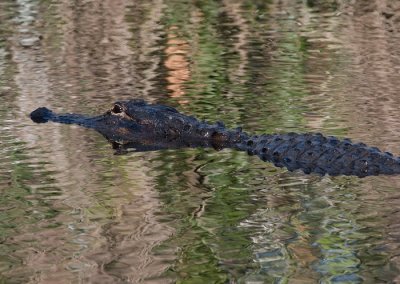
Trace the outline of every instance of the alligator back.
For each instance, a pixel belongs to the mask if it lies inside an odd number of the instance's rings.
[[[306,173],[317,173],[323,175],[328,174],[333,176],[340,175],[354,175],[360,177],[383,174],[400,174],[400,159],[387,152],[381,152],[377,147],[369,147],[362,143],[353,143],[348,139],[339,140],[337,137],[326,137],[320,134],[303,134],[289,133],[287,134],[280,134],[253,136],[243,135],[236,147],[237,149],[246,151],[251,155],[257,155],[264,161],[270,161],[276,166],[281,167],[285,167],[292,171],[299,169]]]

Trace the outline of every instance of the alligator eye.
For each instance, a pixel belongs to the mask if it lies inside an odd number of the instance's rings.
[[[117,104],[115,104],[111,110],[112,112],[116,114],[124,112],[123,111],[123,109],[121,105]]]

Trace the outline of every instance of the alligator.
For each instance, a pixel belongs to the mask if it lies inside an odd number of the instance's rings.
[[[392,175],[400,173],[400,159],[389,152],[383,152],[377,148],[368,146],[363,143],[354,143],[349,139],[340,139],[333,136],[324,136],[319,133],[307,133],[301,134],[295,133],[252,135],[245,132],[240,128],[232,129],[227,129],[221,121],[211,124],[183,114],[174,108],[169,106],[154,104],[149,104],[142,100],[117,101],[111,109],[101,115],[92,117],[79,114],[57,114],[44,107],[40,107],[30,114],[31,119],[37,123],[44,123],[49,121],[67,124],[75,124],[98,131],[112,144],[117,153],[124,153],[128,151],[151,151],[163,149],[180,148],[211,147],[217,150],[231,148],[241,151],[245,151],[251,155],[256,155],[264,161],[272,162],[276,167],[285,167],[290,171],[301,170],[307,174],[313,173],[333,176],[342,175],[363,177],[374,175]]]

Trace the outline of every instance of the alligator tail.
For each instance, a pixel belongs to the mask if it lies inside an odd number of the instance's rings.
[[[322,175],[328,174],[332,176],[341,175],[352,175],[360,177],[383,174],[387,175],[400,173],[400,159],[387,152],[381,152],[377,147],[370,147],[362,143],[353,143],[348,139],[339,140],[338,138],[330,136],[326,137],[318,133],[314,134],[298,134],[294,133],[254,136],[250,136],[246,133],[242,133],[235,146],[236,149],[246,151],[251,155],[256,155],[264,161],[272,162],[276,167],[285,167],[291,171],[301,169],[305,174],[314,173]]]

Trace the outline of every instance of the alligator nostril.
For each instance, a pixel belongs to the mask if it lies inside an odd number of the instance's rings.
[[[121,105],[117,104],[115,104],[111,110],[112,112],[118,114],[118,113],[122,113],[123,111],[123,109]]]
[[[30,116],[33,121],[37,123],[44,123],[48,121],[52,116],[53,115],[52,111],[44,107],[40,107],[31,113]]]

